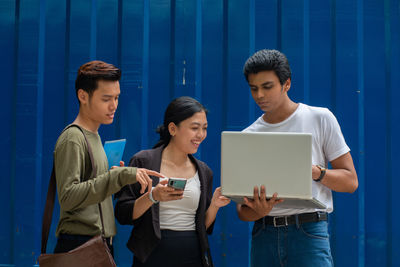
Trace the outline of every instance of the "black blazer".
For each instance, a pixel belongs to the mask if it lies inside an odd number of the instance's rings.
[[[120,224],[125,225],[129,224],[134,226],[127,244],[128,247],[140,261],[145,262],[153,250],[157,245],[161,238],[159,218],[159,204],[154,204],[139,218],[135,220],[132,219],[133,211],[135,200],[141,196],[139,183],[135,183],[124,187],[114,196],[118,199],[115,208],[115,214],[116,218]],[[195,164],[198,172],[200,183],[200,196],[199,205],[195,216],[196,230],[200,243],[203,266],[213,266],[208,242],[207,233],[211,235],[214,223],[206,230],[205,223],[205,213],[211,203],[212,195],[212,184],[213,174],[210,168],[203,162],[198,160],[191,155],[189,155],[190,160]],[[161,157],[164,146],[153,149],[140,151],[131,158],[129,166],[144,168],[160,172],[161,162]],[[153,186],[157,185],[159,181],[159,177],[151,177],[153,181]]]

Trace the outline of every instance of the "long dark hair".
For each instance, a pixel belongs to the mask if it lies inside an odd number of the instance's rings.
[[[164,121],[163,125],[158,126],[156,132],[160,134],[160,139],[153,148],[155,148],[164,145],[168,145],[171,138],[171,136],[168,129],[168,125],[172,122],[178,126],[180,122],[192,117],[195,113],[203,111],[207,114],[208,110],[199,102],[193,98],[187,96],[183,96],[175,99],[169,104],[165,112],[164,117]]]

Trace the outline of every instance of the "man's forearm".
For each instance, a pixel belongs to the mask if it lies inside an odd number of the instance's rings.
[[[352,193],[357,189],[358,185],[357,177],[356,174],[350,171],[343,169],[330,169],[328,170],[327,170],[325,175],[321,183],[329,188],[334,191],[339,192],[345,192]]]

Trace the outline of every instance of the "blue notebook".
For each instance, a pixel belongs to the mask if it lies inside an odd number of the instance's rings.
[[[120,166],[120,162],[122,159],[123,154],[126,142],[126,139],[120,139],[118,140],[106,141],[104,144],[104,149],[108,160],[109,168],[113,166]]]

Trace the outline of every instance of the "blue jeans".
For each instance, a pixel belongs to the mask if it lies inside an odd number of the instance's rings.
[[[251,261],[251,267],[295,267],[329,267],[333,266],[333,260],[331,254],[328,230],[328,223],[325,221],[313,222],[298,225],[292,225],[280,227],[276,227],[269,225],[265,225],[260,222],[255,222],[252,234]]]

